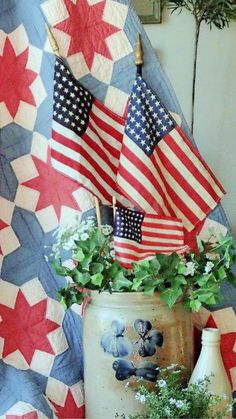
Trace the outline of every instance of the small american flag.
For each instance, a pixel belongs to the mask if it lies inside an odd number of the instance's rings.
[[[173,216],[181,219],[186,230],[190,231],[213,210],[224,194],[224,190],[202,158],[155,94],[142,78],[138,74],[132,91],[120,160],[118,172],[118,184],[122,191],[140,210],[150,213],[161,213],[169,216]]]
[[[141,260],[151,259],[157,253],[164,253],[169,254],[173,252],[182,253],[188,249],[184,245],[184,233],[182,221],[178,219],[170,217],[152,214],[145,214],[138,211],[120,207],[116,207],[114,239],[115,257],[124,267],[130,267],[131,263]]]
[[[116,181],[121,147],[124,131],[125,120],[112,112],[92,96],[92,94],[79,83],[60,59],[57,59],[55,64],[54,87],[54,100],[51,151],[52,164],[55,169],[75,180],[98,197],[103,204],[111,204],[113,195],[117,196],[117,201],[126,206],[131,206],[130,202],[117,191],[117,185]]]

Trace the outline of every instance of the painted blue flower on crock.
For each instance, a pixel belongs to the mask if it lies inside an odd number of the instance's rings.
[[[162,347],[163,343],[163,334],[160,332],[156,330],[150,330],[152,329],[152,325],[150,321],[146,320],[138,319],[136,319],[134,323],[134,327],[140,337],[136,343],[135,341],[135,345],[140,356],[143,357],[153,356],[156,352],[157,346]]]
[[[116,371],[115,376],[117,380],[122,381],[123,381],[130,378],[131,376],[135,376],[152,382],[156,382],[159,371],[159,369],[157,365],[152,363],[144,363],[138,364],[136,368],[133,363],[130,361],[122,359],[117,359],[119,360],[114,361],[112,366],[115,371]]]
[[[131,354],[133,349],[130,339],[124,336],[125,326],[120,320],[113,320],[111,324],[111,331],[105,332],[103,335],[101,339],[101,345],[105,352],[112,355],[112,356],[117,358],[120,357],[125,357]]]

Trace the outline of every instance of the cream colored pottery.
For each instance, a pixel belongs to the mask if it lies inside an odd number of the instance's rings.
[[[140,377],[144,378],[146,383],[153,383],[158,376],[158,368],[174,363],[186,366],[189,377],[192,370],[193,360],[193,339],[191,314],[184,309],[182,302],[178,302],[170,311],[165,302],[161,301],[158,293],[151,297],[141,293],[99,293],[92,290],[91,298],[86,307],[84,319],[84,360],[85,364],[84,373],[85,389],[86,419],[113,419],[118,414],[125,414],[127,418],[131,414],[141,411],[142,406],[135,398],[134,390],[140,383]]]

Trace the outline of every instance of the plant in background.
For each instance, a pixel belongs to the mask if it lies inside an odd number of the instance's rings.
[[[210,377],[206,377],[195,384],[190,384],[186,385],[183,380],[184,374],[184,367],[173,364],[159,370],[158,380],[156,382],[154,391],[142,385],[139,387],[134,396],[141,404],[145,405],[146,409],[145,413],[140,413],[128,417],[131,419],[139,419],[188,418],[213,418],[227,418],[232,410],[232,405],[229,401],[226,395],[216,395],[209,391]],[[125,419],[124,414],[122,419]]]
[[[235,262],[233,239],[229,237],[221,237],[218,241],[214,241],[214,233],[206,243],[198,239],[198,253],[188,252],[183,256],[173,253],[169,255],[157,254],[152,259],[133,263],[131,269],[127,269],[115,260],[112,227],[107,225],[100,228],[95,226],[93,219],[88,220],[77,225],[59,228],[56,233],[57,241],[53,246],[54,259],[52,263],[57,273],[67,278],[67,284],[59,293],[61,303],[68,308],[74,303],[81,304],[89,290],[116,292],[143,292],[151,296],[157,291],[168,305],[170,309],[180,297],[187,308],[194,311],[198,311],[202,304],[215,304],[222,299],[221,286],[225,280],[234,284],[235,278],[231,271],[231,267]],[[64,261],[69,258],[73,259],[72,267]]]
[[[163,4],[167,4],[168,8],[172,10],[172,12],[178,11],[180,12],[184,9],[190,12],[193,16],[195,20],[195,36],[194,59],[193,72],[192,95],[191,131],[193,132],[194,126],[194,110],[196,90],[195,91],[197,63],[198,50],[200,31],[202,23],[204,22],[210,26],[211,29],[213,25],[219,29],[222,29],[229,26],[230,21],[236,21],[236,4],[235,0],[166,0]]]

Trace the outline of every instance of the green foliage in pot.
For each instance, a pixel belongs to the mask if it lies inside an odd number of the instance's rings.
[[[219,396],[212,393],[209,388],[211,377],[207,377],[197,383],[185,385],[183,381],[184,367],[179,367],[175,364],[162,368],[154,390],[142,385],[137,391],[134,397],[142,404],[146,406],[145,413],[141,413],[129,416],[129,419],[139,419],[186,418],[201,418],[222,419],[228,417],[232,410],[232,405],[226,395]],[[117,415],[117,418],[125,419],[125,415],[121,416]]]
[[[86,223],[61,228],[56,232],[57,240],[53,247],[54,259],[52,263],[57,273],[67,278],[67,284],[59,293],[61,303],[68,308],[74,303],[81,304],[87,294],[88,290],[93,290],[113,292],[144,292],[148,295],[153,295],[156,291],[160,292],[161,298],[171,308],[180,297],[182,297],[186,308],[197,312],[203,304],[214,305],[222,299],[221,286],[225,281],[235,284],[235,278],[231,271],[231,267],[235,262],[233,239],[229,237],[222,237],[217,241],[212,240],[214,234],[208,242],[204,242],[198,239],[198,253],[188,252],[184,256],[173,253],[169,255],[157,254],[150,260],[141,261],[133,264],[131,269],[124,268],[115,259],[112,227],[107,225],[100,228],[96,227],[93,220],[89,219]],[[70,267],[64,262],[62,256],[65,251],[70,253],[73,263]]]

